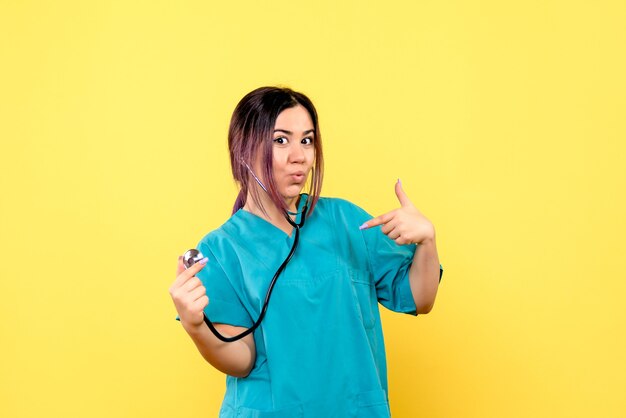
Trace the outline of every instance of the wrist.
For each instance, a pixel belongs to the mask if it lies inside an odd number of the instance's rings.
[[[434,247],[435,245],[435,239],[434,230],[432,236],[429,236],[425,238],[419,242],[417,244],[421,246],[430,246]]]
[[[184,321],[181,318],[181,323],[186,332],[191,335],[197,335],[201,333],[203,322],[197,323],[191,323]]]

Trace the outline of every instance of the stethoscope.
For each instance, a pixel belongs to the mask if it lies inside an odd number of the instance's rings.
[[[293,244],[289,253],[274,275],[267,291],[262,309],[257,320],[251,327],[239,334],[233,337],[226,337],[219,333],[205,313],[203,313],[203,320],[215,336],[222,341],[227,342],[234,342],[248,335],[256,330],[265,316],[272,292],[278,277],[292,258],[299,241],[299,236],[300,230],[303,226],[305,221],[308,208],[308,195],[307,195],[305,204],[302,210],[300,222],[298,223],[291,219],[290,215],[296,215],[299,214],[287,211],[284,214],[286,220],[295,228],[295,235]],[[189,249],[183,256],[183,266],[187,269],[204,258],[204,255],[196,249]],[[267,189],[245,161],[242,162],[262,189],[267,193]]]

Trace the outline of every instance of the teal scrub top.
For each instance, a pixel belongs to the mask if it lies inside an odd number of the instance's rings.
[[[338,198],[320,198],[301,230],[299,244],[292,259],[278,278],[264,319],[253,335],[256,347],[256,361],[250,374],[243,379],[227,375],[225,395],[219,416],[223,418],[372,417],[389,417],[387,374],[384,342],[378,303],[393,311],[416,315],[416,309],[410,288],[408,275],[416,245],[399,246],[381,232],[380,227],[360,231],[359,226],[373,217],[356,205]],[[204,312],[212,322],[250,328],[259,316],[271,279],[290,251],[296,232],[290,236],[267,221],[242,209],[238,211],[223,225],[202,238],[197,247],[210,261],[197,275],[205,287],[210,301]],[[307,197],[304,193],[299,200],[298,209],[300,212]]]

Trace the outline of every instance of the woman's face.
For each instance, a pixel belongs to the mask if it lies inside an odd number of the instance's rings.
[[[298,105],[284,110],[278,115],[275,125],[273,135],[273,175],[280,194],[287,200],[297,197],[305,185],[315,159],[315,151],[313,142],[315,138],[315,132],[313,123],[308,111],[302,105]]]

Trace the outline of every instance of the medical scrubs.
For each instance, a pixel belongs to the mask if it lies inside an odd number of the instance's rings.
[[[380,227],[361,231],[358,226],[373,217],[357,206],[343,199],[321,198],[301,230],[299,244],[292,259],[277,280],[264,320],[254,334],[256,361],[250,374],[244,378],[227,376],[226,391],[220,414],[221,418],[374,417],[389,417],[386,359],[378,302],[393,311],[416,315],[416,309],[410,288],[408,275],[416,245],[399,246],[381,232]],[[205,312],[212,322],[250,328],[259,316],[271,279],[289,252],[295,236],[295,230],[290,236],[267,221],[242,209],[236,212],[224,225],[205,236],[196,247],[210,260],[198,275],[206,288],[210,300]],[[302,209],[307,195],[302,195],[297,206]]]

